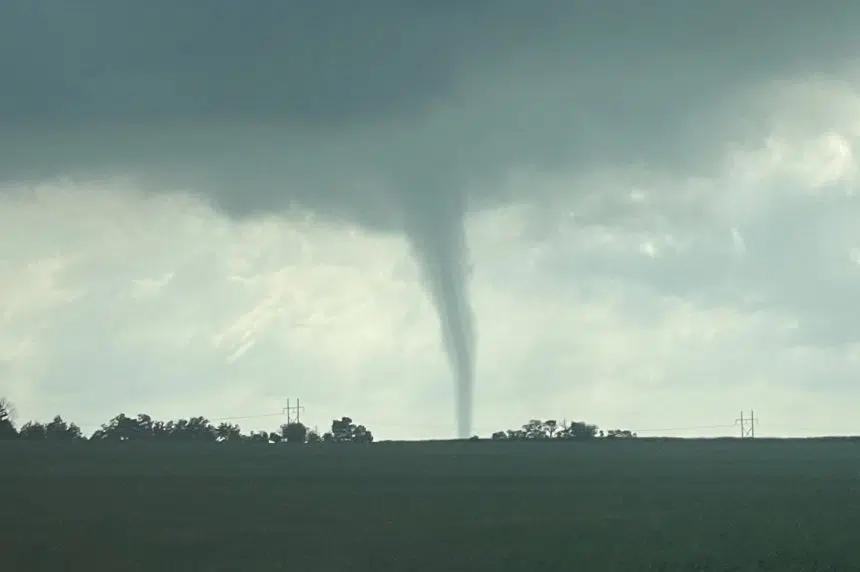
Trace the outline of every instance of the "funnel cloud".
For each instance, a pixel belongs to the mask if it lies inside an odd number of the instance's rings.
[[[424,187],[425,193],[409,195],[410,199],[402,201],[405,229],[424,274],[426,286],[438,313],[442,335],[455,383],[455,407],[458,438],[471,437],[475,365],[475,331],[474,318],[468,291],[468,250],[465,233],[465,207],[462,194],[442,191],[433,192],[433,187]]]

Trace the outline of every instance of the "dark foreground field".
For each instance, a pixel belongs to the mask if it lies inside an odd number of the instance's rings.
[[[57,445],[18,443],[0,445],[0,566],[3,571],[279,571],[523,571],[770,570],[775,572],[860,571],[860,443],[847,441],[638,441],[634,442],[556,443],[504,443],[482,442],[388,444],[305,447],[237,445]]]

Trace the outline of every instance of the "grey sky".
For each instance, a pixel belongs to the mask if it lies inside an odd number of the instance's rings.
[[[322,423],[345,408],[406,425],[429,408],[438,430],[388,429],[390,435],[446,434],[450,412],[450,376],[434,356],[443,345],[423,294],[449,290],[463,304],[471,288],[477,325],[476,426],[510,425],[530,416],[582,416],[599,423],[652,424],[661,418],[669,397],[693,412],[680,425],[712,415],[701,407],[719,395],[729,410],[769,403],[790,426],[796,401],[816,389],[824,403],[850,403],[857,334],[858,208],[855,200],[858,124],[856,2],[661,1],[261,2],[153,2],[45,0],[5,2],[0,7],[0,216],[5,240],[0,250],[6,307],[0,332],[0,384],[26,415],[59,410],[82,416],[159,407],[218,416],[238,394],[248,410],[271,409],[269,394],[302,393],[317,398]],[[232,334],[234,350],[253,344],[238,360],[223,348]],[[736,385],[751,396],[732,398],[721,384]],[[666,348],[648,347],[668,327]]]

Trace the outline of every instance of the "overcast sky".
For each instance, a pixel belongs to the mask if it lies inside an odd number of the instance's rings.
[[[20,421],[62,414],[89,432],[117,413],[220,418],[279,413],[287,398],[302,398],[306,423],[322,427],[347,414],[382,438],[450,437],[456,432],[453,369],[472,365],[446,357],[446,344],[474,345],[474,433],[485,435],[539,418],[575,419],[657,435],[731,435],[740,410],[756,409],[759,435],[860,434],[860,208],[856,194],[860,137],[860,3],[851,0],[587,1],[452,0],[282,1],[186,0],[29,0],[0,2],[0,392],[16,404]],[[246,429],[274,429],[283,419],[273,416],[237,420]],[[446,329],[439,322],[459,312],[475,316]]]

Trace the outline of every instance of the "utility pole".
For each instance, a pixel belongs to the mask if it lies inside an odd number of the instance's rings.
[[[735,423],[740,425],[741,438],[755,438],[755,424],[756,420],[753,410],[750,410],[750,416],[748,419],[744,417],[744,413],[742,410],[739,418],[735,420]],[[748,428],[746,422],[750,422]]]
[[[754,415],[754,411],[752,409],[750,412],[750,416],[749,420],[750,424],[749,435],[750,438],[755,438],[755,424],[757,420]]]
[[[286,415],[288,425],[294,422],[296,423],[300,423],[300,415],[304,408],[300,403],[300,401],[297,397],[296,401],[296,405],[293,407],[290,406],[290,400],[288,397],[286,407],[282,409],[282,413]],[[295,412],[295,419],[293,422],[292,413]]]

